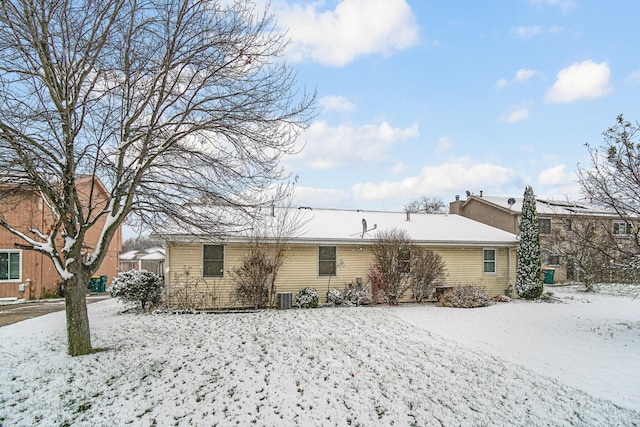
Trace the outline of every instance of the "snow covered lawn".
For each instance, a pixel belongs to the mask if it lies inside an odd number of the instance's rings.
[[[247,313],[183,315],[144,315],[120,314],[121,306],[113,299],[89,305],[94,345],[107,350],[75,359],[67,356],[63,311],[0,328],[0,425],[252,425],[418,425],[639,425],[640,300],[574,294],[567,304],[505,303],[483,309],[457,310],[426,306],[335,308]],[[593,369],[596,383],[611,391],[600,393],[611,400],[594,397],[598,391],[579,381],[583,374],[572,366],[586,364]]]

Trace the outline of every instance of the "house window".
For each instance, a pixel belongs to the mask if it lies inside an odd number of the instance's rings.
[[[560,264],[560,260],[558,255],[549,255],[548,260],[548,264],[553,266],[557,266]]]
[[[223,277],[224,267],[224,245],[203,245],[203,277]]]
[[[622,221],[614,221],[613,224],[613,234],[616,235],[623,235],[630,234],[630,224],[627,223]]]
[[[566,219],[564,220],[565,224],[565,230],[567,231],[571,231],[572,229],[572,220],[570,219]]]
[[[539,233],[540,234],[550,234],[551,232],[551,220],[547,218],[545,219],[538,219]]]
[[[318,266],[319,276],[336,276],[336,246],[319,246],[318,255]]]
[[[496,269],[496,249],[483,249],[483,273],[488,274],[495,274],[497,270]]]
[[[0,251],[0,281],[21,281],[21,251]]]
[[[409,273],[411,268],[410,269],[411,261],[411,251],[408,249],[401,249],[399,253],[398,264],[398,266],[399,272],[404,273]]]

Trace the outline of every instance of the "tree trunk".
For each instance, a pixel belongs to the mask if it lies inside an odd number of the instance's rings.
[[[66,291],[65,295],[68,347],[68,353],[72,356],[76,356],[88,354],[92,351],[89,324],[86,303],[86,291],[87,285],[85,280],[77,275],[75,275],[65,282]]]

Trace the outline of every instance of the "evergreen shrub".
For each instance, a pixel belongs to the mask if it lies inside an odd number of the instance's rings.
[[[141,308],[144,312],[152,307],[158,305],[162,299],[163,282],[161,278],[154,273],[144,270],[129,270],[131,271],[120,272],[113,280],[110,290],[110,295],[126,304]]]
[[[318,292],[313,288],[307,287],[297,292],[296,297],[296,303],[299,308],[316,308],[318,305]]]

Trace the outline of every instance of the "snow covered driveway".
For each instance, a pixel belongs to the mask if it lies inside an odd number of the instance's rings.
[[[108,350],[77,358],[67,357],[63,311],[0,328],[0,425],[181,425],[247,425],[284,426],[357,425],[365,426],[512,425],[639,425],[640,412],[621,407],[476,349],[474,345],[464,346],[422,328],[421,312],[453,316],[452,310],[427,307],[396,307],[334,308],[212,315],[143,315],[119,314],[121,306],[113,300],[89,305],[94,345]],[[509,303],[485,310],[455,311],[461,318],[475,313],[509,312],[523,304]],[[419,328],[401,319],[406,311]],[[446,322],[432,314],[431,323]],[[598,340],[606,338],[595,333],[588,335]],[[589,329],[589,317],[581,327]],[[535,305],[542,310],[554,306]],[[493,340],[477,337],[479,342]]]

